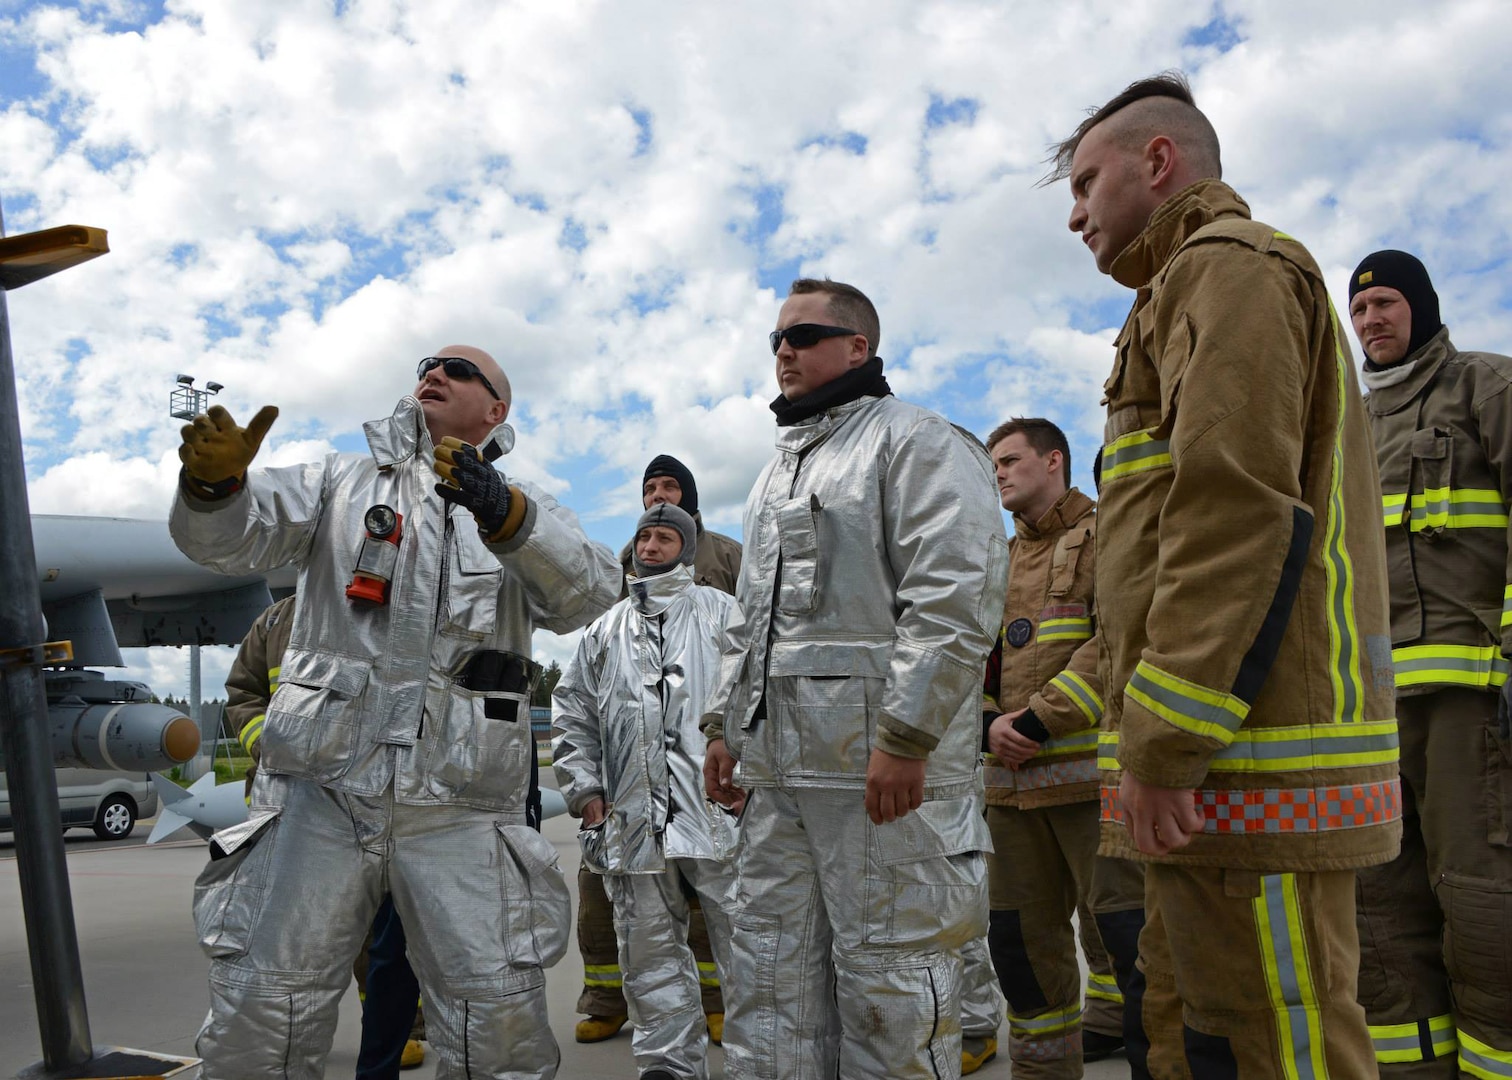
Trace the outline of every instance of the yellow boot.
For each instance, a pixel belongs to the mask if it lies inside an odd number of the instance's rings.
[[[629,1019],[626,1015],[604,1017],[590,1016],[578,1022],[575,1031],[575,1040],[580,1043],[594,1043],[612,1038],[618,1034]]]
[[[406,1042],[400,1058],[400,1069],[407,1069],[417,1068],[423,1064],[425,1054],[423,1044],[418,1040],[409,1038]]]
[[[994,1036],[982,1037],[964,1036],[962,1040],[962,1068],[961,1072],[963,1076],[973,1074],[989,1061],[995,1058],[998,1046],[997,1040]]]
[[[709,1040],[716,1045],[722,1045],[725,1017],[723,1012],[705,1014]]]

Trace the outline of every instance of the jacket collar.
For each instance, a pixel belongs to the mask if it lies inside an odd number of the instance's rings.
[[[363,427],[372,457],[380,469],[390,468],[407,460],[418,452],[428,457],[433,449],[420,402],[413,396],[407,395],[401,399],[390,416],[382,419],[365,422]],[[506,422],[500,422],[479,448],[487,458],[489,443],[495,444],[498,451],[489,460],[508,453],[513,447],[515,437],[512,427]]]
[[[649,616],[661,614],[678,598],[694,585],[692,567],[680,565],[667,572],[643,578],[629,575],[626,580],[630,603],[640,614]]]
[[[1216,179],[1203,179],[1176,193],[1154,211],[1144,230],[1113,262],[1110,275],[1126,288],[1139,289],[1148,285],[1161,271],[1184,242],[1201,227],[1221,218],[1236,217],[1247,219],[1251,217],[1249,206],[1231,187]]]
[[[1412,355],[1399,362],[1412,368],[1411,373],[1398,383],[1372,390],[1365,398],[1368,411],[1375,415],[1386,415],[1400,410],[1414,401],[1422,394],[1445,363],[1458,352],[1449,339],[1448,326],[1444,326]]]
[[[1036,540],[1053,538],[1066,531],[1095,509],[1095,502],[1073,486],[1036,522],[1032,524],[1018,514],[1014,514],[1015,536],[1025,540]]]
[[[852,417],[865,410],[872,409],[888,399],[884,397],[864,396],[858,399],[826,410],[813,417],[787,427],[778,427],[777,432],[776,449],[799,454],[826,438]]]

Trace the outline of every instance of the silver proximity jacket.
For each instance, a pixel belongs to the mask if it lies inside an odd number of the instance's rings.
[[[528,692],[473,691],[458,681],[469,659],[482,649],[529,655],[536,626],[560,633],[584,626],[615,601],[620,574],[610,549],[586,539],[573,513],[530,484],[516,483],[530,502],[525,522],[505,544],[485,545],[471,514],[436,495],[431,443],[419,402],[406,396],[389,418],[364,425],[371,454],[331,453],[318,463],[251,471],[245,489],[221,502],[207,503],[177,495],[169,531],[184,554],[202,565],[230,575],[266,571],[291,563],[297,565],[300,603],[260,741],[262,770],[301,777],[357,795],[380,795],[392,781],[396,801],[411,804],[456,803],[508,813],[523,813],[533,741],[528,718]],[[402,515],[401,538],[388,601],[380,605],[347,599],[368,508],[382,502]]]
[[[682,565],[662,575],[628,579],[630,594],[588,628],[555,691],[553,701],[553,761],[563,795],[574,816],[593,798],[605,798],[609,811],[599,837],[584,836],[585,856],[608,872],[660,872],[670,858],[729,859],[737,839],[733,817],[705,800],[702,772],[706,745],[698,720],[717,673],[723,629],[736,601],[721,590],[694,584],[691,568]]]
[[[934,412],[889,397],[864,397],[778,431],[777,454],[760,475],[747,501],[744,524],[745,554],[738,591],[740,611],[727,632],[719,684],[704,721],[709,738],[724,737],[742,784],[863,788],[872,749],[928,760],[926,799],[965,794],[977,787],[980,675],[1000,625],[1006,590],[1008,546],[987,457],[981,446]]]

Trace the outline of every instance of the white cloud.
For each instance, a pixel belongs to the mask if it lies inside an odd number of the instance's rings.
[[[1129,294],[1099,275],[1066,227],[1066,187],[1037,188],[1046,146],[1129,80],[1165,67],[1186,67],[1223,140],[1226,174],[1263,218],[1308,242],[1336,291],[1365,252],[1390,245],[1423,253],[1462,348],[1512,348],[1512,296],[1501,268],[1512,239],[1512,209],[1497,185],[1512,168],[1512,104],[1502,91],[1512,24],[1493,0],[1355,0],[1303,7],[1239,0],[1195,6],[1171,0],[1019,6],[968,0],[739,5],[433,3],[175,0],[148,25],[127,6],[27,7],[0,24],[9,48],[32,53],[41,77],[0,112],[0,186],[11,231],[79,220],[111,229],[112,254],[13,295],[10,306],[34,509],[161,515],[176,472],[177,423],[166,416],[164,396],[177,371],[225,383],[224,403],[239,417],[270,401],[284,410],[264,455],[272,462],[346,441],[412,386],[414,361],[445,342],[472,342],[493,350],[512,375],[520,441],[506,468],[558,491],[596,536],[615,546],[635,515],[640,471],[653,453],[675,452],[695,469],[709,522],[736,532],[743,492],[771,452],[771,359],[764,341],[789,269],[855,281],[878,301],[892,384],[981,431],[1009,412],[1045,410],[1065,422],[1082,465],[1097,442],[1106,346]],[[1237,30],[1228,52],[1190,35],[1219,16]]]

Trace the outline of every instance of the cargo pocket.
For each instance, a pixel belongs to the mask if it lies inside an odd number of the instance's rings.
[[[805,497],[784,501],[775,508],[775,517],[780,547],[780,587],[776,607],[785,614],[809,614],[816,609],[819,587],[819,550],[818,521],[821,505],[816,495],[811,494]]]
[[[974,798],[934,800],[894,822],[877,825],[867,820],[867,858],[862,937],[867,944],[956,949],[987,931],[986,863],[984,853],[992,844]]]
[[[216,833],[209,843],[210,860],[198,876],[194,888],[193,913],[199,944],[210,958],[224,958],[245,953],[262,908],[269,864],[276,841],[279,810],[254,815],[247,821]]]
[[[475,692],[454,684],[449,687],[446,713],[432,734],[428,724],[427,787],[434,794],[486,809],[501,809],[524,805],[529,780],[529,755],[535,748],[530,728],[528,698],[523,694],[500,692]]]
[[[324,783],[340,778],[349,769],[360,726],[361,702],[372,668],[372,662],[290,649],[283,662],[279,685],[269,704],[261,740],[259,767],[270,772],[303,776]]]
[[[728,1074],[762,1080],[779,1080],[777,1042],[779,958],[781,939],[781,920],[777,917],[738,909],[731,921],[742,954],[732,958],[732,965],[738,975],[744,977],[743,988],[748,1003],[738,1039],[732,1039],[728,1052],[733,1060],[728,1063],[739,1067],[727,1070]]]
[[[1478,1006],[1487,1006],[1497,1001],[1505,1008],[1505,990],[1512,981],[1512,937],[1507,932],[1512,923],[1512,891],[1506,886],[1457,874],[1446,874],[1435,884],[1435,893],[1445,917],[1443,944],[1446,971],[1456,987],[1455,996],[1475,1016]]]
[[[877,717],[885,684],[885,679],[838,674],[834,675],[794,675],[770,679],[768,685],[773,691],[770,700],[774,707],[785,698],[790,703],[786,706],[801,722],[788,725],[798,739],[798,757],[794,772],[807,776],[844,777],[864,776],[875,740]]]
[[[571,901],[554,845],[528,826],[501,824],[496,826],[499,837],[499,862],[506,954],[515,968],[550,967],[560,959],[566,950],[571,920]]]

